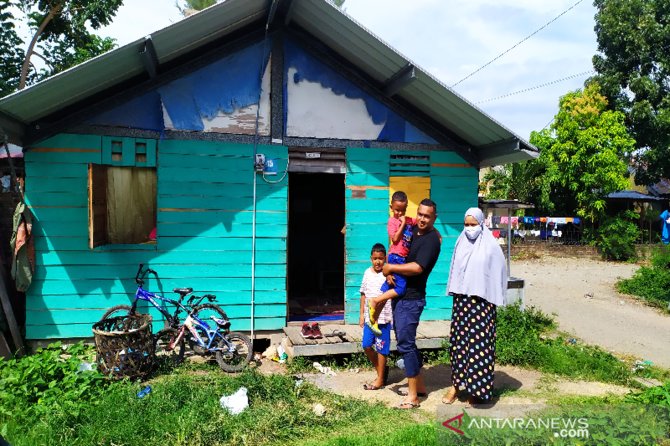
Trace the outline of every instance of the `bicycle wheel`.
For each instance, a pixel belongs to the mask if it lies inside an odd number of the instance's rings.
[[[168,328],[159,331],[154,338],[154,349],[157,368],[171,368],[181,363],[184,358],[185,345],[183,337],[177,342],[175,342],[179,334],[178,330],[172,328]]]
[[[217,305],[208,303],[194,307],[193,314],[206,323],[212,328],[216,327],[215,321],[211,320],[211,315],[221,319],[228,320],[226,313]],[[191,334],[187,334],[187,340],[192,351],[198,355],[203,356],[211,353],[205,348],[200,346],[196,341]],[[201,338],[207,342],[208,336],[206,332],[195,325],[195,328]]]
[[[231,332],[223,335],[226,340],[219,338],[217,342],[216,360],[222,370],[229,373],[238,372],[244,369],[250,363],[253,353],[253,349],[251,341],[246,335],[238,332]],[[225,342],[227,340],[230,345]]]
[[[101,320],[113,317],[125,316],[129,314],[131,310],[131,305],[118,305],[110,308],[104,313],[100,320]]]

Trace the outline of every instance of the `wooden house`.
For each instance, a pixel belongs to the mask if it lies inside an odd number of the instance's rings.
[[[386,232],[390,193],[402,189],[409,193],[414,213],[417,201],[429,196],[439,205],[437,226],[444,238],[441,257],[430,279],[424,320],[450,319],[452,300],[445,295],[451,253],[466,208],[477,205],[478,168],[533,158],[537,150],[363,28],[338,8],[323,0],[229,0],[0,100],[0,125],[13,142],[25,148],[26,199],[35,218],[36,271],[26,298],[26,338],[31,339],[87,337],[106,307],[131,302],[135,288],[133,280],[139,263],[149,264],[161,277],[146,284],[154,292],[189,285],[199,292],[215,294],[239,331],[279,330],[290,321],[318,315],[358,322],[360,281],[374,242],[388,243]],[[156,228],[154,241],[148,236]]]

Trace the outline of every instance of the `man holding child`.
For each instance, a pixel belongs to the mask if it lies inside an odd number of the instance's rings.
[[[405,366],[405,372],[408,379],[408,389],[406,398],[397,408],[404,409],[412,409],[420,406],[418,396],[427,393],[421,374],[422,362],[421,354],[416,345],[416,334],[419,320],[426,303],[426,286],[427,280],[440,254],[440,237],[434,226],[437,215],[436,204],[431,200],[426,198],[419,204],[410,248],[404,264],[394,264],[386,263],[383,268],[383,274],[387,276],[397,274],[404,276],[407,282],[405,293],[392,300],[394,329],[396,334],[398,352],[402,355]]]

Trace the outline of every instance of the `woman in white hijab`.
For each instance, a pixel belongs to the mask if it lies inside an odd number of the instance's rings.
[[[450,405],[457,399],[459,391],[465,389],[470,396],[469,402],[473,404],[490,401],[493,387],[496,331],[496,307],[505,304],[505,296],[507,285],[507,276],[505,260],[502,250],[488,228],[484,224],[484,214],[479,208],[469,208],[465,214],[464,229],[457,240],[451,262],[447,294],[453,296],[453,306],[450,339],[450,352],[452,367],[452,385],[444,396],[442,402]]]

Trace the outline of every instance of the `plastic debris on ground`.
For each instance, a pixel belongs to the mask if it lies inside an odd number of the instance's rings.
[[[141,399],[148,395],[151,391],[152,389],[150,385],[147,385],[141,390],[137,393],[137,397]]]
[[[246,387],[242,387],[234,393],[230,395],[225,395],[221,397],[220,402],[221,407],[227,410],[231,415],[236,415],[244,411],[249,405],[247,393],[248,391]]]
[[[332,369],[331,367],[326,367],[322,366],[319,362],[313,362],[313,367],[320,372],[327,375],[332,376],[336,376],[336,374]]]
[[[653,362],[648,360],[644,360],[644,361],[640,360],[636,360],[633,366],[632,371],[635,372],[642,370],[644,370],[649,367],[653,365]]]
[[[95,364],[87,362],[83,362],[79,364],[77,371],[80,372],[94,371],[96,369]]]
[[[315,415],[320,417],[324,415],[326,411],[325,407],[322,404],[318,403],[314,405],[312,409]]]

